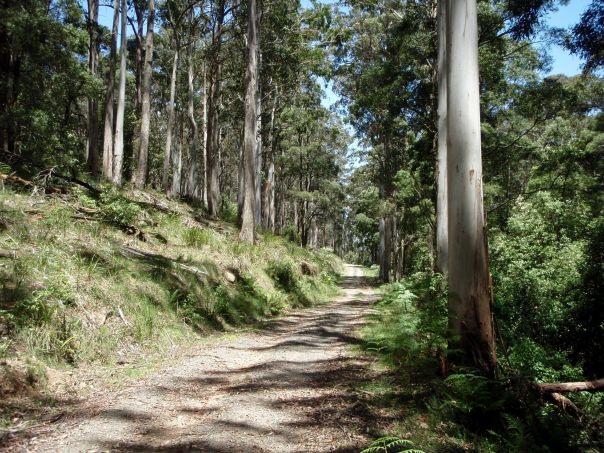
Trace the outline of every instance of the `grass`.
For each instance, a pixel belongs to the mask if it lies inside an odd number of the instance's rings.
[[[144,363],[151,357],[162,357],[180,345],[187,345],[219,332],[230,332],[280,314],[289,308],[324,303],[336,294],[340,261],[330,252],[303,249],[276,235],[260,234],[257,246],[239,242],[236,227],[231,223],[218,220],[209,226],[196,221],[189,206],[152,194],[169,207],[171,212],[161,212],[146,204],[138,192],[109,192],[98,200],[78,191],[69,196],[41,197],[4,190],[0,195],[0,250],[17,250],[16,258],[0,258],[0,356],[25,361],[34,358],[49,367],[114,366],[119,362]],[[125,233],[122,227],[125,222],[143,231],[147,240],[143,242]],[[80,206],[98,213],[97,221],[81,215],[74,207]],[[315,275],[303,275],[300,267],[304,261],[320,271]]]

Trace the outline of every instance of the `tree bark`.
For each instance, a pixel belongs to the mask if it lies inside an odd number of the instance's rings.
[[[388,283],[390,280],[391,248],[391,242],[390,233],[391,229],[389,217],[381,217],[379,221],[379,237],[380,239],[378,256],[379,254],[380,272],[380,278],[384,283]]]
[[[449,265],[449,357],[454,364],[472,365],[491,375],[495,372],[496,362],[493,328],[491,313],[487,245],[483,205],[478,57],[478,36],[476,0],[450,0],[448,4],[447,45],[448,67],[447,76],[447,125],[448,135],[447,166],[449,221]]]
[[[183,154],[184,130],[183,118],[181,112],[179,124],[179,133],[177,145],[174,150],[174,153],[172,157],[172,169],[173,173],[172,178],[172,184],[171,195],[179,198],[182,194],[182,176]]]
[[[255,154],[255,225],[261,225],[262,219],[262,178],[263,156],[262,129],[262,89],[259,75],[262,62],[262,55],[260,49],[260,43],[259,36],[257,36],[257,60],[258,68],[256,69],[257,79],[256,110],[256,122],[257,140]]]
[[[187,112],[190,128],[190,141],[186,184],[187,188],[187,195],[194,200],[201,200],[200,181],[200,160],[198,154],[198,126],[195,117],[194,94],[194,63],[193,59],[194,53],[194,44],[191,42],[188,52],[188,108]],[[193,22],[193,8],[190,11],[190,22]]]
[[[88,169],[92,175],[97,175],[99,168],[99,135],[98,112],[98,100],[96,95],[88,99],[88,128],[87,151],[87,163]],[[88,10],[89,44],[89,71],[92,77],[96,78],[98,75],[98,26],[99,0],[88,0]]]
[[[245,86],[245,115],[243,149],[244,185],[244,196],[240,235],[241,240],[251,243],[255,242],[256,200],[255,163],[257,144],[257,111],[258,105],[257,101],[258,79],[258,54],[256,0],[248,0],[246,65]]]
[[[447,97],[446,44],[447,0],[438,0],[438,60],[437,64],[438,90],[438,142],[436,168],[437,178],[436,225],[436,271],[446,276],[448,272],[448,217],[447,194]]]
[[[145,53],[142,80],[141,128],[140,131],[140,147],[138,157],[138,161],[133,180],[136,187],[141,188],[145,186],[147,178],[148,168],[148,157],[150,126],[150,98],[153,56],[154,42],[153,44],[154,33],[155,7],[154,0],[149,0],[149,9],[146,38],[145,43]]]
[[[225,0],[219,0],[217,3],[217,18],[210,51],[210,65],[209,78],[210,90],[207,107],[208,111],[207,134],[206,148],[207,170],[206,185],[208,213],[213,219],[218,216],[220,201],[220,190],[218,177],[219,169],[219,123],[220,73],[220,55],[222,39],[222,34],[225,12]]]
[[[576,382],[558,383],[538,383],[534,384],[536,389],[542,393],[562,393],[583,391],[592,392],[600,391],[604,390],[604,378],[596,380]]]
[[[120,57],[120,72],[117,107],[114,147],[113,175],[112,180],[118,186],[122,186],[123,176],[124,142],[124,127],[125,105],[126,83],[127,47],[126,25],[127,21],[127,4],[126,0],[122,0],[121,13],[121,34]]]
[[[278,91],[275,87],[275,90],[271,112],[268,139],[269,153],[267,153],[267,179],[264,188],[263,215],[263,226],[265,230],[275,233],[275,168],[274,159],[275,153],[274,132],[275,120],[278,96]]]
[[[166,194],[170,195],[170,159],[172,151],[172,141],[174,117],[174,109],[176,86],[177,73],[179,56],[179,46],[177,42],[173,60],[173,64],[170,85],[170,98],[168,106],[168,115],[166,133],[166,139],[164,151],[164,155],[162,173],[162,187]]]
[[[144,67],[143,58],[143,46],[142,41],[144,17],[144,11],[140,2],[136,0],[132,2],[135,12],[137,24],[137,29],[135,32],[136,45],[135,60],[135,92],[134,107],[137,112],[142,103],[142,83]]]
[[[117,37],[119,21],[119,0],[114,0],[114,14],[112,28],[110,56],[109,59],[109,70],[107,78],[107,89],[105,99],[104,131],[103,152],[103,176],[109,179],[113,179],[113,150],[114,110],[115,80],[117,45]]]
[[[203,204],[207,209],[208,203],[207,192],[206,188],[207,184],[207,153],[208,131],[207,124],[208,126],[207,103],[208,98],[207,87],[207,72],[205,63],[204,61],[203,68],[203,109],[202,113],[203,123],[203,178],[201,190],[202,190],[202,196]]]

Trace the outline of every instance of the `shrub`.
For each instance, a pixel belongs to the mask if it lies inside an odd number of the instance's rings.
[[[132,225],[136,223],[142,211],[140,207],[135,203],[122,196],[114,190],[108,190],[110,191],[103,192],[100,197],[100,215],[103,220],[109,223],[119,225]]]
[[[299,288],[299,277],[297,273],[296,268],[291,261],[279,260],[279,261],[271,261],[267,267],[267,273],[276,283],[279,288],[287,292],[293,292]]]

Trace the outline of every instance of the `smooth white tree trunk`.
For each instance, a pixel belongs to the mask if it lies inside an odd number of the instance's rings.
[[[448,272],[448,216],[447,193],[447,95],[446,40],[447,6],[447,0],[438,0],[438,55],[437,68],[438,76],[438,144],[436,170],[437,174],[436,229],[436,270],[446,276]]]
[[[123,176],[124,142],[124,127],[125,105],[126,83],[127,47],[126,25],[127,23],[127,1],[123,0],[121,8],[121,24],[120,67],[120,72],[118,94],[114,147],[113,176],[112,180],[118,186],[122,186]]]
[[[447,27],[447,127],[448,135],[447,168],[449,219],[449,308],[450,350],[453,363],[471,364],[491,374],[495,369],[496,361],[490,303],[490,292],[485,222],[483,208],[483,188],[481,154],[481,133],[478,58],[478,34],[476,0],[450,0],[448,6],[449,17]],[[464,351],[457,357],[455,351]]]
[[[170,97],[168,107],[168,115],[166,133],[166,140],[164,149],[164,153],[162,173],[162,187],[166,194],[170,194],[170,160],[172,149],[174,114],[174,108],[176,87],[176,83],[179,55],[179,49],[177,45],[174,55],[172,71],[170,83]]]
[[[194,52],[194,46],[191,42],[188,53],[188,72],[187,76],[188,82],[188,108],[187,113],[191,132],[190,139],[186,186],[187,184],[187,193],[193,200],[197,200],[201,199],[200,182],[200,159],[198,155],[198,126],[195,117],[194,94],[195,94],[194,79],[194,64],[193,60]],[[191,8],[190,21],[193,22],[193,11]]]
[[[117,42],[117,36],[119,24],[119,0],[114,0],[113,4],[114,10],[109,61],[109,71],[107,79],[107,88],[105,98],[104,130],[103,147],[103,176],[108,179],[113,180],[113,161],[114,119],[115,76],[116,66]]]

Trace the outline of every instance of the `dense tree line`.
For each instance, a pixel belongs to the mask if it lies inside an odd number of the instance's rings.
[[[604,133],[602,68],[603,2],[593,0],[577,24],[555,38],[586,61],[582,76],[543,76],[548,61],[531,42],[544,26],[544,15],[563,1],[471,0],[343,0],[330,7],[316,3],[309,11],[296,2],[281,0],[115,0],[108,6],[96,0],[27,0],[0,2],[0,145],[3,169],[33,176],[58,165],[75,174],[102,178],[118,186],[152,187],[204,207],[209,217],[237,218],[241,239],[253,243],[257,229],[283,234],[305,246],[328,246],[351,259],[367,264],[378,263],[381,281],[397,281],[417,273],[442,274],[448,278],[448,358],[452,366],[475,366],[492,377],[498,373],[497,352],[505,354],[509,367],[535,381],[582,380],[604,376],[602,313],[602,236],[604,231],[602,173]],[[339,106],[361,141],[361,164],[346,172],[350,140],[341,116],[321,106],[321,80],[330,78],[342,99]],[[99,8],[112,11],[111,29],[99,24]]]
[[[602,2],[594,0],[577,25],[566,31],[558,30],[556,39],[586,60],[583,75],[543,77],[548,62],[531,41],[543,30],[545,13],[556,7],[557,2],[474,1],[349,1],[339,3],[340,33],[333,33],[335,83],[366,153],[366,164],[355,170],[348,187],[350,200],[349,228],[354,234],[348,245],[361,262],[379,264],[382,281],[397,281],[418,273],[441,273],[448,277],[448,362],[455,369],[470,365],[494,377],[502,368],[535,381],[580,381],[604,376],[600,351],[604,332],[594,291],[600,291],[603,277],[600,252],[602,187],[602,81],[601,74]],[[571,402],[561,397],[557,402],[563,405]],[[504,357],[499,365],[496,351]]]
[[[280,1],[249,2],[174,0],[121,0],[100,4],[98,0],[88,0],[85,4],[76,0],[46,1],[30,0],[23,2],[2,2],[0,33],[2,72],[1,161],[14,171],[31,175],[53,166],[62,166],[65,172],[103,178],[120,187],[128,182],[139,188],[151,187],[205,206],[211,217],[238,215],[243,240],[254,241],[256,227],[272,232],[287,233],[305,245],[336,245],[343,217],[341,208],[332,209],[342,200],[341,178],[348,137],[339,121],[321,106],[321,89],[317,79],[327,73],[326,55],[315,43],[319,40],[326,10],[303,10],[298,2]],[[99,23],[99,10],[112,13],[111,29]]]

